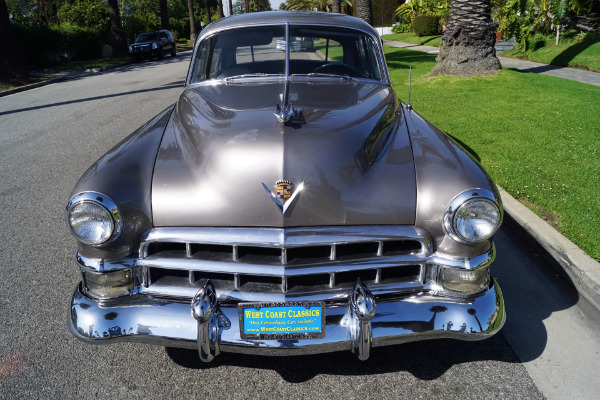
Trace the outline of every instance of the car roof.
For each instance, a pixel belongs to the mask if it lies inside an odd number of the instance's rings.
[[[265,12],[248,13],[223,18],[213,22],[205,27],[202,31],[200,37],[204,37],[219,31],[236,27],[246,27],[254,25],[280,24],[307,25],[322,25],[335,26],[355,29],[363,31],[375,37],[378,37],[377,31],[369,24],[357,18],[343,14],[335,13],[304,11],[269,11]]]

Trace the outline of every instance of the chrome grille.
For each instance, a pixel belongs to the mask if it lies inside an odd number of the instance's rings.
[[[299,294],[328,292],[332,293],[352,286],[358,278],[367,283],[372,290],[385,292],[391,290],[417,290],[423,286],[425,262],[431,254],[430,240],[423,230],[409,226],[362,226],[358,227],[294,228],[279,229],[219,228],[157,228],[148,232],[140,247],[140,259],[136,265],[143,267],[142,292],[158,295],[184,297],[191,297],[206,280],[210,279],[219,292],[276,293]]]

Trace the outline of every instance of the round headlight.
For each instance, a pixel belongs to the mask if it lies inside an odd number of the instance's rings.
[[[446,230],[451,237],[456,240],[463,243],[475,243],[484,241],[490,239],[495,233],[499,227],[502,220],[502,213],[500,208],[495,199],[494,195],[488,191],[482,190],[472,190],[462,193],[452,201],[446,213],[444,223]]]
[[[97,246],[116,239],[121,230],[122,224],[121,218],[117,208],[111,200],[104,196],[96,193],[87,192],[76,195],[72,198],[67,207],[67,223],[73,235],[80,241],[88,245]]]

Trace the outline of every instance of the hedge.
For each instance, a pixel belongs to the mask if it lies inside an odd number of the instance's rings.
[[[419,15],[414,18],[412,23],[414,32],[417,36],[430,36],[438,34],[440,29],[440,24],[438,16],[430,15]]]

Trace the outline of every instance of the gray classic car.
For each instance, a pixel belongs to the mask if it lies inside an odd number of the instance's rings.
[[[198,38],[184,88],[178,100],[95,162],[76,184],[67,207],[67,224],[78,242],[77,262],[83,276],[70,303],[69,328],[74,336],[89,343],[128,341],[197,349],[202,361],[210,361],[222,351],[279,356],[350,350],[362,360],[369,358],[371,347],[435,338],[477,340],[489,337],[502,327],[505,317],[501,290],[489,273],[495,254],[492,238],[503,218],[498,190],[480,165],[462,148],[408,106],[399,102],[390,82],[380,40],[372,26],[352,17],[332,13],[268,12],[229,17],[209,24]],[[301,52],[290,51],[289,39],[301,37],[313,44]],[[278,50],[282,41],[288,43],[285,51]]]

